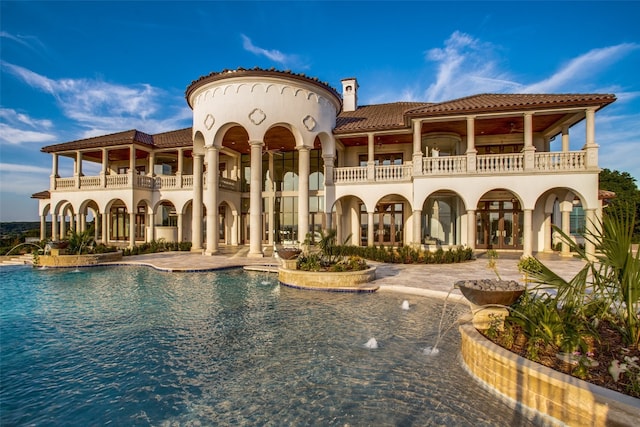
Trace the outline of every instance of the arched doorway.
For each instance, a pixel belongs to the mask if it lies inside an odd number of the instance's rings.
[[[375,208],[373,216],[373,245],[380,245],[400,246],[404,244],[405,222],[405,206],[408,206],[408,201],[401,196],[397,195],[388,195],[379,200]],[[366,208],[363,203],[360,208],[361,218],[365,217],[366,212]],[[361,229],[367,229],[368,225],[368,217],[363,227],[362,221],[361,224]]]
[[[519,250],[523,249],[523,239],[524,217],[520,201],[514,194],[507,190],[493,190],[484,194],[478,203],[476,211],[476,248],[481,249],[510,249]]]

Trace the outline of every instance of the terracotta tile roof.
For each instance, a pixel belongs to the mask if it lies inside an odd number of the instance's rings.
[[[97,148],[135,143],[153,146],[153,136],[134,129],[126,131],[84,139],[63,143],[46,146],[41,149],[42,152],[50,153],[62,151],[92,148]]]
[[[611,191],[599,189],[598,192],[598,199],[603,200],[616,198],[616,193]]]
[[[155,147],[160,148],[189,147],[193,145],[192,136],[192,128],[190,127],[184,129],[156,134],[152,136]]]
[[[309,77],[302,73],[294,73],[289,70],[280,71],[273,67],[269,69],[263,69],[259,67],[255,67],[251,69],[247,69],[240,67],[234,70],[226,69],[219,72],[213,72],[205,76],[202,76],[196,80],[192,81],[185,91],[185,97],[190,107],[192,107],[189,98],[192,92],[201,86],[207,83],[234,77],[253,76],[258,77],[271,76],[279,78],[285,77],[310,83],[320,87],[330,92],[341,105],[343,99],[336,90],[326,82],[322,82],[316,77]]]
[[[45,200],[46,199],[50,199],[50,191],[46,190],[44,191],[38,192],[31,195],[31,198],[36,199],[41,199]]]
[[[615,95],[609,94],[480,94],[417,108],[407,112],[407,116],[433,116],[449,114],[513,111],[537,108],[553,108],[557,107],[586,106],[590,105],[603,107],[615,101]]]
[[[340,134],[362,131],[406,128],[408,125],[405,119],[405,113],[409,110],[420,108],[424,108],[432,104],[427,103],[407,102],[398,102],[396,103],[380,104],[358,107],[355,111],[349,112],[341,112],[336,120],[336,127],[333,133]]]

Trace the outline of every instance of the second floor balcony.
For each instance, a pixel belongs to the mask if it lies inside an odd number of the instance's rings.
[[[570,151],[568,152],[554,152],[532,153],[532,161],[527,161],[525,153],[494,154],[471,156],[466,155],[435,157],[423,157],[420,165],[416,167],[410,162],[400,165],[341,167],[334,169],[334,184],[347,184],[370,181],[387,182],[408,181],[417,176],[504,175],[560,172],[565,173],[580,172],[589,170],[586,159],[586,151]]]

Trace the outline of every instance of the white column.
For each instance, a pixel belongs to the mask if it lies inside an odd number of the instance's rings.
[[[94,240],[95,242],[99,242],[99,230],[100,222],[102,218],[102,215],[96,211],[95,213],[94,222]]]
[[[309,184],[310,162],[310,153],[309,148],[305,146],[298,147],[299,156],[298,167],[299,182],[298,189],[298,238],[300,242],[303,242],[309,230]]]
[[[532,121],[533,113],[524,113],[524,168],[526,171],[535,169],[535,147],[533,144],[533,130]]]
[[[421,140],[421,127],[422,123],[420,121],[414,120],[412,124],[413,126],[413,135],[412,139],[413,145],[413,153],[412,157],[413,169],[413,175],[422,175],[422,160],[423,154],[421,150],[422,141]]]
[[[564,201],[560,203],[561,213],[561,222],[562,220],[561,228],[564,234],[570,237],[570,215],[572,208],[571,202]],[[568,244],[563,240],[561,250],[561,255],[567,257],[571,256],[570,252],[570,248]]]
[[[239,217],[236,211],[233,211],[232,214],[231,238],[231,245],[233,246],[237,246],[238,244],[239,218]]]
[[[524,216],[523,227],[523,257],[528,257],[532,256],[532,243],[533,239],[532,220],[532,209],[523,209]]]
[[[41,241],[46,239],[46,216],[44,215],[40,215],[40,239]]]
[[[598,150],[599,146],[596,144],[595,137],[595,109],[591,108],[586,110],[586,144],[584,148],[586,152],[586,165],[588,169],[598,169]]]
[[[544,233],[543,251],[548,253],[552,253],[552,212],[545,212],[545,218],[543,223]]]
[[[108,169],[108,161],[109,151],[105,148],[101,148],[102,154],[102,164],[100,174],[100,187],[105,189],[106,185],[106,177]]]
[[[191,251],[196,252],[200,252],[202,249],[202,221],[203,211],[202,207],[203,201],[203,178],[203,155],[193,153],[193,191],[192,214],[192,244]]]
[[[177,215],[177,239],[179,243],[183,241],[183,232],[184,234],[183,225],[183,216],[182,212],[178,212]]]
[[[218,212],[218,178],[219,172],[218,168],[219,156],[219,149],[215,146],[210,146],[206,148],[207,164],[207,174],[206,172],[207,188],[206,197],[207,201],[206,230],[206,239],[207,239],[205,255],[212,255],[218,252],[219,229]]]
[[[59,237],[59,218],[57,214],[58,213],[52,213],[51,216],[52,216],[51,233],[51,239],[52,241],[56,241],[60,240]]]
[[[58,154],[53,152],[52,157],[52,172],[50,178],[50,188],[53,190],[57,189],[56,188],[56,179],[58,176]]]
[[[110,213],[105,211],[102,215],[102,241],[106,246],[108,243],[110,231],[109,227],[110,223],[109,221],[110,217]]]
[[[563,126],[562,129],[562,152],[566,152],[570,151],[570,147],[569,130],[568,126]]]
[[[148,214],[148,230],[147,242],[151,242],[151,241],[155,240],[155,214],[151,209]]]
[[[130,145],[130,153],[129,172],[135,175],[136,157],[136,149],[134,145]]]
[[[475,250],[476,238],[476,210],[467,210],[467,246],[473,250]]]
[[[261,181],[262,177],[262,153],[263,141],[249,141],[251,148],[250,163],[251,176],[250,185],[250,249],[248,255],[250,257],[263,257],[262,246],[262,185]]]
[[[412,214],[413,220],[413,243],[419,245],[421,244],[421,217],[422,211],[420,210],[414,210]]]
[[[373,246],[375,245],[374,240],[374,212],[368,212],[367,214],[368,218],[367,231],[367,236],[368,246]]]
[[[78,151],[76,154],[75,168],[76,188],[80,188],[80,178],[82,175],[82,160],[83,156],[81,151]]]
[[[476,161],[477,151],[475,147],[475,116],[470,116],[466,118],[467,130],[467,148],[466,152],[467,160],[467,171],[476,171]]]
[[[156,152],[152,151],[149,153],[148,164],[148,171],[147,176],[153,176],[155,175],[154,171],[155,161],[155,153]]]
[[[129,215],[129,247],[134,247],[135,245],[135,212],[130,212]]]
[[[184,149],[180,148],[179,150],[178,148],[178,161],[176,174],[177,186],[178,188],[182,188],[182,178],[184,166]]]
[[[60,233],[59,240],[64,240],[66,237],[67,230],[66,229],[66,216],[64,208],[60,217]]]
[[[593,236],[597,234],[596,215],[595,209],[586,209],[586,236]],[[590,261],[596,261],[595,250],[595,246],[591,238],[587,238],[585,241],[585,253],[587,257]]]
[[[371,181],[375,180],[375,171],[374,148],[374,134],[369,132],[368,137],[368,148],[367,171],[367,180]]]

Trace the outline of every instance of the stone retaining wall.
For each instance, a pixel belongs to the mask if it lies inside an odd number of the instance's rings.
[[[574,426],[640,426],[640,400],[611,390],[594,385],[523,358],[491,342],[478,332],[470,323],[466,322],[460,325],[462,358],[473,375],[501,394],[539,412],[554,418],[567,425]]]
[[[278,269],[279,281],[283,284],[300,288],[316,289],[335,290],[361,289],[369,282],[375,280],[376,267],[370,267],[365,270],[349,272],[314,272],[282,268]]]
[[[55,256],[51,255],[42,255],[38,257],[36,266],[53,267],[79,267],[100,264],[106,262],[112,262],[122,260],[122,251],[118,251],[114,252],[99,254],[77,255],[59,255]]]

